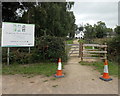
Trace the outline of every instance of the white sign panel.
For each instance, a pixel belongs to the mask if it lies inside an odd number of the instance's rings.
[[[34,46],[34,33],[35,25],[33,24],[27,24],[17,23],[3,22],[2,25],[2,38],[1,42],[2,40],[1,45],[3,47],[29,47]]]

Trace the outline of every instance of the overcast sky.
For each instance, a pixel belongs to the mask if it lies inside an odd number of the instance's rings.
[[[105,22],[106,26],[109,28],[114,28],[117,24],[118,26],[118,2],[75,2],[74,7],[72,9],[74,13],[76,20],[75,24],[76,23],[78,25],[83,24],[81,23],[85,24],[88,23],[94,25],[92,24],[96,24],[98,21],[102,21]]]

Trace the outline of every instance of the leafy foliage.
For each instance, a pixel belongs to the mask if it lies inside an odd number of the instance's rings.
[[[21,16],[19,15],[25,12],[25,10],[27,10],[33,7],[34,7],[35,3],[36,2],[22,2],[24,3],[16,2],[2,2],[2,21],[7,22],[21,22],[19,20]]]
[[[92,39],[96,36],[94,35],[96,35],[94,31],[94,27],[91,27],[93,26],[87,23],[85,26],[85,39],[89,39],[87,40]]]
[[[73,2],[43,2],[39,2],[37,6],[35,2],[20,2],[22,3],[16,2],[10,2],[8,3],[4,2],[3,5],[3,21],[6,22],[12,22],[31,23],[35,24],[35,34],[36,38],[38,38],[45,35],[48,35],[60,37],[66,37],[68,34],[69,32],[70,36],[70,37],[74,37],[75,27],[76,27],[75,22],[75,17],[73,13],[74,12],[69,11],[74,4]],[[22,17],[19,15],[20,13],[22,16]],[[9,12],[9,16],[8,14]]]
[[[85,39],[89,39],[88,40],[96,38],[103,38],[107,36],[107,30],[109,33],[113,31],[111,29],[106,27],[105,23],[101,21],[98,21],[100,22],[96,22],[98,23],[93,25],[95,26],[93,26],[87,23],[84,27],[85,29]]]
[[[45,60],[52,61],[57,62],[55,61],[59,58],[62,58],[62,61],[66,61],[67,59],[67,53],[65,53],[65,44],[64,39],[60,37],[46,36],[47,37],[42,37],[38,40],[36,41],[39,41],[35,43],[37,44],[36,47],[39,51],[43,51],[42,52],[38,52],[39,56],[41,53],[42,58],[40,59]],[[34,57],[33,59],[35,59]]]
[[[120,63],[120,35],[116,37],[115,37],[110,41],[108,43],[108,50],[109,58],[114,61],[118,61],[116,62]]]
[[[32,48],[31,49],[31,53],[28,53],[28,48],[10,48],[10,63],[14,63],[25,64],[31,63],[46,62],[48,61],[53,62],[57,62],[58,58],[62,58],[62,61],[66,61],[67,59],[67,54],[65,50],[65,46],[64,39],[60,37],[47,36],[45,37],[41,36],[43,37],[37,38],[36,42],[36,46]],[[6,54],[7,49],[6,47],[3,51],[4,55],[3,53],[2,59],[3,57],[3,62],[6,62],[7,57]]]
[[[101,21],[97,22],[97,25],[94,25],[96,33],[96,37],[98,38],[102,38],[107,36],[106,31],[107,28],[106,27],[105,23]]]
[[[2,5],[2,17],[3,21],[9,21],[13,22],[17,20],[16,13],[16,11],[19,7],[19,3],[17,2],[14,3],[10,2],[3,2]],[[14,6],[14,7],[13,8],[13,6]]]
[[[117,27],[113,30],[115,31],[117,36],[115,37],[109,41],[108,42],[108,55],[109,59],[113,60],[114,61],[118,62],[119,65],[120,63],[120,48],[119,50],[120,46],[120,26],[115,26]]]
[[[65,38],[69,33],[70,35],[70,37],[73,38],[76,27],[75,22],[75,17],[73,13],[73,12],[70,11],[71,7],[75,4],[72,2],[38,2],[38,4],[37,6],[35,2],[7,2],[9,3],[3,2],[2,4],[3,12],[2,17],[3,22],[15,22],[24,23],[35,24],[35,40],[36,44],[35,47],[31,48],[31,53],[28,53],[28,48],[10,48],[10,62],[12,63],[16,62],[20,64],[33,63],[45,61],[55,61],[59,58],[61,57],[63,61],[66,61],[67,60],[67,56],[65,52],[65,48],[64,41],[61,37]],[[7,49],[5,48],[3,48],[3,57],[3,62],[6,62],[6,55]],[[8,14],[9,12],[9,16]]]
[[[117,27],[113,30],[119,35],[120,35],[120,26],[116,26]]]

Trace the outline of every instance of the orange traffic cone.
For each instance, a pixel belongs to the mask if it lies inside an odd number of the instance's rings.
[[[62,69],[61,58],[59,58],[58,63],[58,69],[56,75],[55,73],[55,77],[60,78],[60,77],[64,77],[64,75],[62,73]]]
[[[108,70],[108,62],[109,61],[105,60],[104,65],[104,72],[102,77],[100,77],[101,80],[108,81],[112,80],[109,75]]]

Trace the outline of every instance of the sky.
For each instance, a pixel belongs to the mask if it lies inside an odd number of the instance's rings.
[[[76,19],[75,23],[79,26],[81,25],[79,24],[83,24],[83,25],[87,23],[91,24],[92,25],[96,24],[98,21],[102,21],[105,22],[105,23],[108,28],[115,28],[116,26],[117,24],[118,26],[118,2],[87,2],[89,1],[85,2],[76,2],[75,0],[74,7],[70,10],[74,12],[75,18]]]

